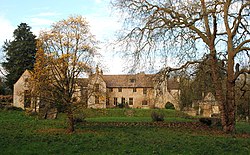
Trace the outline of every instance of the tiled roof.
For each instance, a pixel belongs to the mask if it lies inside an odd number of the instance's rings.
[[[106,84],[106,87],[111,88],[109,87],[117,88],[121,87],[126,88],[135,88],[133,87],[142,88],[153,88],[154,86],[154,82],[157,78],[155,77],[158,75],[154,74],[149,74],[139,73],[137,74],[133,74],[115,75],[99,75],[102,77]],[[168,89],[172,90],[176,90],[179,89],[179,81],[178,83],[176,79],[168,79]],[[80,78],[82,79],[78,79],[82,86],[87,86],[89,79],[85,78]]]
[[[142,87],[148,88],[153,87],[153,77],[156,75],[152,74],[148,74],[138,73],[140,74],[130,75],[102,75],[103,78],[106,83],[107,87]]]
[[[77,81],[77,83],[79,86],[86,87],[88,86],[89,79],[87,78],[78,78]]]

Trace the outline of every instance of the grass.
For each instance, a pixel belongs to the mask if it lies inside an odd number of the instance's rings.
[[[237,122],[236,131],[239,133],[245,133],[250,134],[250,123],[242,122]]]
[[[173,110],[161,109],[84,109],[83,111],[85,116],[87,121],[94,122],[152,122],[151,113],[153,112],[160,113],[164,114],[165,118],[164,119],[165,122],[186,122],[195,121],[189,117],[185,114],[178,111]]]
[[[93,126],[81,124],[77,125],[77,132],[73,134],[69,134],[65,133],[66,124],[65,123],[65,117],[60,115],[58,120],[40,120],[35,117],[27,116],[24,112],[16,111],[0,111],[0,154],[53,154],[137,154],[250,154],[250,138],[218,134],[208,131],[199,131],[187,128],[174,128],[139,126],[111,126],[99,124]],[[100,122],[117,121],[137,121],[141,122],[146,121],[150,121],[146,110],[144,116],[141,116],[144,110],[135,110],[136,114],[132,117],[125,117],[123,111],[112,109],[115,114],[111,114],[108,112],[105,114],[99,114],[94,117],[88,119],[88,121]],[[250,125],[247,123],[241,122],[236,125],[240,133],[245,133],[250,134]],[[186,119],[182,117],[174,117],[176,115],[172,110],[171,112],[165,111],[169,117],[170,121],[180,120]],[[119,112],[122,116],[116,116]],[[108,117],[109,115],[113,115],[113,117]]]
[[[86,118],[86,121],[91,122],[152,122],[152,118],[150,117],[95,117],[93,118]],[[164,119],[165,122],[186,122],[195,121],[192,119],[185,118],[181,118],[175,117],[177,118],[171,117],[169,117]]]
[[[152,112],[157,112],[162,113],[166,116],[164,117],[186,117],[187,115],[182,113],[178,111],[173,110],[161,109],[84,109],[83,111],[86,116],[89,117],[125,117],[129,116],[138,117],[150,117]],[[79,112],[82,113],[82,111]]]

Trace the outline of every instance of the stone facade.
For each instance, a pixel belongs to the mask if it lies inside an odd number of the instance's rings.
[[[189,115],[193,116],[197,116],[208,117],[212,117],[216,116],[218,117],[220,113],[219,106],[219,104],[215,99],[214,95],[210,92],[201,100],[197,101],[192,104],[192,108],[185,108],[183,111]]]
[[[179,110],[179,95],[180,97],[179,82],[175,79],[169,80],[167,79],[163,82],[159,84],[157,80],[156,81],[158,75],[154,74],[149,74],[141,73],[130,75],[103,75],[102,71],[97,68],[96,73],[90,76],[89,81],[90,79],[89,86],[89,95],[92,91],[92,94],[88,101],[88,107],[93,108],[110,108],[115,107],[121,104],[126,105],[131,108],[165,108],[165,104],[168,102],[172,103],[175,107],[175,108]]]
[[[125,105],[132,108],[165,108],[165,104],[169,102],[173,104],[178,111],[179,109],[179,98],[180,94],[178,81],[175,79],[170,80],[166,79],[159,84],[156,74],[150,74],[140,73],[132,75],[103,75],[102,71],[96,68],[96,73],[89,76],[89,78],[80,78],[77,80],[78,90],[75,96],[78,100],[86,100],[87,106],[89,108],[112,108],[121,105]],[[25,100],[25,95],[30,89],[27,83],[31,75],[31,71],[25,71],[17,82],[14,87],[14,106],[19,107],[25,109]]]
[[[29,98],[28,100],[29,93],[30,91],[29,82],[28,82],[31,76],[31,72],[28,70],[26,70],[21,76],[18,80],[14,85],[13,98],[13,106],[22,108],[23,109],[30,108],[31,106],[31,102]]]
[[[210,91],[204,98],[202,101],[199,101],[195,104],[198,104],[198,115],[205,117],[210,117],[214,116],[219,115],[220,111],[219,110],[219,105],[217,101],[216,101],[214,96]]]

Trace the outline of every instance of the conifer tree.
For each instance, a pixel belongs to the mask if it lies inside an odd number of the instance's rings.
[[[36,48],[36,37],[31,31],[31,27],[29,26],[25,23],[21,23],[16,30],[14,30],[13,34],[14,40],[12,41],[6,41],[3,46],[3,50],[5,53],[6,60],[2,64],[7,73],[6,78],[6,85],[12,90],[13,90],[13,86],[14,84],[26,69],[31,70],[33,69],[34,64],[35,60]]]

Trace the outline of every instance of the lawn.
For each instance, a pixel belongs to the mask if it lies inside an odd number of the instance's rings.
[[[27,116],[24,112],[16,111],[0,111],[0,154],[75,154],[158,154],[250,154],[250,139],[248,134],[250,134],[250,125],[243,122],[237,123],[238,135],[233,136],[222,134],[221,132],[207,128],[203,130],[190,128],[185,126],[179,128],[173,127],[138,125],[131,125],[129,123],[133,122],[152,123],[150,119],[147,110],[135,110],[134,116],[125,116],[126,112],[114,109],[114,112],[107,111],[101,114],[100,111],[96,111],[97,115],[87,119],[87,123],[82,123],[77,125],[76,133],[72,134],[66,134],[66,127],[64,115],[59,115],[59,119],[55,120],[40,120],[35,117]],[[165,123],[178,121],[183,122],[186,118],[179,113],[178,114],[173,111],[164,111],[168,117]],[[128,125],[120,125],[120,122],[129,122]],[[88,114],[94,115],[94,110]]]
[[[159,114],[163,114],[165,116],[164,121],[167,122],[172,122],[176,121],[181,122],[187,122],[194,121],[194,119],[189,118],[187,115],[180,112],[174,110],[160,109],[85,109],[84,112],[85,117],[86,115],[86,120],[92,122],[152,122],[151,113],[155,112]],[[82,113],[82,112],[83,111],[79,112]]]

